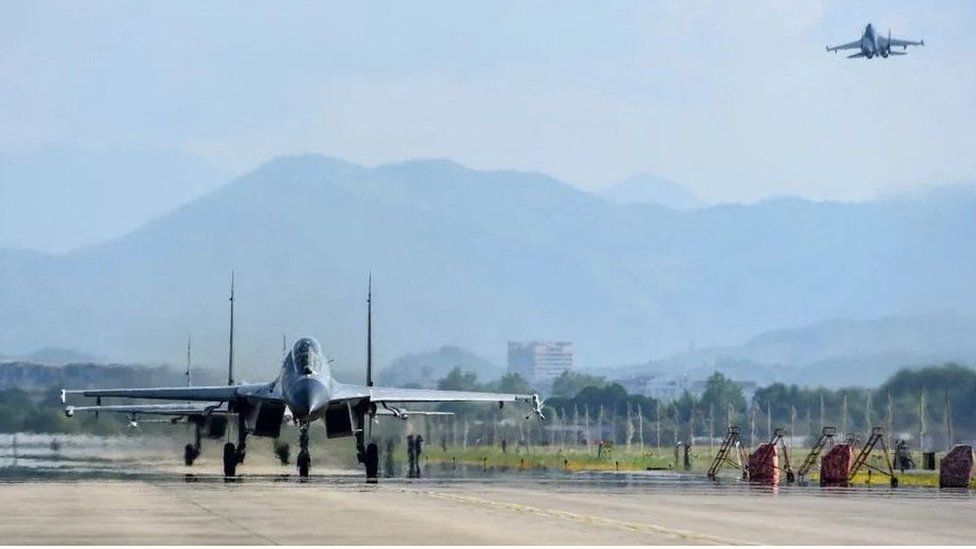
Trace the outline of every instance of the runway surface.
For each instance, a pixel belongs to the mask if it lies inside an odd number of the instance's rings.
[[[760,487],[729,479],[714,484],[694,475],[659,472],[621,474],[480,472],[430,466],[422,479],[387,478],[374,485],[363,483],[361,471],[318,469],[311,479],[301,482],[290,467],[281,467],[255,449],[238,480],[228,483],[218,474],[219,460],[205,459],[189,470],[174,462],[137,455],[123,462],[108,458],[92,467],[81,458],[39,460],[49,465],[27,467],[23,456],[16,467],[0,464],[0,541],[11,544],[677,544],[970,544],[976,537],[976,499],[971,491],[876,487],[849,489],[823,489],[814,486]],[[70,458],[66,447],[58,452]]]

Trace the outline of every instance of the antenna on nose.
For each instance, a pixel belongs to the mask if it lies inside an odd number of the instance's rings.
[[[366,383],[367,387],[373,387],[372,370],[372,340],[371,317],[371,271],[368,277],[367,311],[367,338],[366,361]]]

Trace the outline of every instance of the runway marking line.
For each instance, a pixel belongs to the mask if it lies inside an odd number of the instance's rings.
[[[270,545],[279,545],[278,542],[251,529],[245,524],[243,524],[231,516],[227,516],[214,510],[200,503],[187,493],[177,490],[171,490],[164,486],[156,483],[150,483],[150,485],[163,489],[164,492],[178,499],[187,501],[194,506],[215,517],[226,521],[239,528],[245,532],[258,538]]]
[[[440,492],[405,489],[400,489],[401,492],[415,493],[439,499],[482,506],[492,508],[525,512],[547,517],[631,531],[661,534],[668,536],[692,541],[713,543],[723,545],[761,545],[758,543],[731,539],[687,530],[675,529],[653,524],[622,521],[599,516],[587,515],[554,509],[550,509],[509,502],[494,501],[476,497]]]

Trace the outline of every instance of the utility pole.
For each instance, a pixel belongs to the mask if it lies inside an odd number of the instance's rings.
[[[919,420],[918,424],[919,430],[919,446],[920,452],[924,452],[924,437],[926,433],[925,417],[925,394],[923,389],[919,396]]]
[[[574,446],[579,446],[580,440],[581,431],[580,416],[578,408],[578,404],[574,403],[574,422],[575,430],[575,439]]]
[[[709,403],[709,430],[708,434],[709,442],[709,454],[710,456],[714,454],[713,450],[714,428],[713,403]]]
[[[822,390],[820,393],[820,424],[821,430],[825,425],[825,409],[824,394]]]
[[[795,440],[796,432],[796,421],[797,415],[795,406],[791,404],[791,430],[790,432],[791,442],[790,446],[793,447],[793,440]]]
[[[644,448],[644,440],[643,419],[642,408],[639,403],[637,407],[638,421],[638,429],[639,447],[642,452]]]
[[[869,431],[873,428],[872,417],[872,398],[871,391],[867,389],[866,394],[865,421],[866,421],[865,430]]]
[[[590,416],[588,406],[588,404],[584,404],[584,422],[585,444],[588,449],[591,443],[590,428]]]
[[[660,450],[661,446],[661,428],[660,411],[661,407],[660,402],[656,402],[655,411],[656,435],[656,449]]]
[[[756,422],[755,424],[756,416],[756,404],[752,404],[750,411],[751,421],[750,442],[750,446],[755,446],[756,432]]]
[[[848,420],[847,414],[848,410],[847,403],[847,394],[846,389],[843,393],[842,408],[842,431],[845,435],[848,431]]]
[[[811,436],[813,432],[813,428],[811,412],[811,404],[808,398],[806,410],[807,426],[807,431],[806,436]]]
[[[893,411],[892,400],[890,391],[888,391],[886,397],[887,395],[886,416],[886,431],[889,437],[893,437]]]
[[[951,450],[953,446],[953,430],[951,408],[948,389],[945,387],[945,409],[946,421],[947,443],[947,450]]]
[[[629,449],[632,445],[634,436],[634,423],[633,419],[632,406],[630,402],[627,402],[627,420],[625,432],[626,440],[626,445]]]

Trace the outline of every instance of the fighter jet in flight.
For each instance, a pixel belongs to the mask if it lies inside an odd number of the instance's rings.
[[[908,46],[924,46],[924,40],[914,41],[895,39],[891,37],[890,28],[887,36],[879,36],[870,22],[866,27],[861,38],[853,42],[833,47],[826,47],[828,52],[835,52],[839,50],[854,49],[860,49],[860,52],[848,56],[848,58],[865,58],[870,59],[878,55],[886,59],[889,55],[906,55],[905,51],[893,51],[891,47],[901,47],[906,50]]]
[[[236,476],[236,466],[244,461],[247,435],[278,438],[283,423],[292,422],[299,430],[300,449],[297,458],[299,476],[307,477],[310,469],[309,428],[317,421],[323,422],[328,438],[355,436],[358,460],[365,465],[368,480],[375,481],[378,472],[379,452],[375,442],[366,443],[367,431],[377,416],[384,415],[405,419],[412,414],[423,415],[431,412],[410,412],[399,406],[410,403],[468,402],[492,402],[502,406],[506,402],[524,402],[530,404],[534,414],[543,420],[542,403],[537,394],[513,394],[376,387],[372,378],[371,283],[367,299],[367,345],[366,378],[364,385],[341,383],[332,376],[330,363],[315,340],[309,337],[299,339],[284,358],[278,376],[268,383],[236,384],[233,373],[233,284],[231,292],[231,319],[228,382],[227,386],[206,386],[73,390],[62,390],[62,401],[66,404],[68,395],[77,394],[98,399],[95,406],[66,406],[65,411],[69,417],[80,411],[125,413],[134,416],[140,414],[201,417],[209,414],[237,416],[237,444],[228,441],[223,447],[224,476]],[[101,399],[110,397],[180,401],[168,404],[101,405]]]

